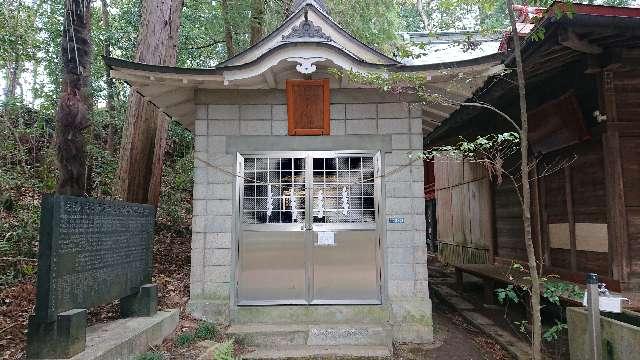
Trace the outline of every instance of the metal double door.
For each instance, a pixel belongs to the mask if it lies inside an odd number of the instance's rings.
[[[329,304],[381,304],[381,263],[379,227],[380,169],[380,153],[340,152],[301,152],[244,154],[239,156],[238,167],[241,171],[238,184],[239,220],[238,258],[236,276],[238,305]]]

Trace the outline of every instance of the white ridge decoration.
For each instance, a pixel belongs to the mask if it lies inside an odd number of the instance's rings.
[[[342,211],[343,215],[347,215],[348,214],[349,206],[348,197],[348,193],[346,187],[347,186],[343,186],[342,191],[342,206],[343,210]]]
[[[321,189],[318,193],[317,204],[318,216],[319,218],[323,218],[325,209],[324,208],[324,197],[323,192]]]

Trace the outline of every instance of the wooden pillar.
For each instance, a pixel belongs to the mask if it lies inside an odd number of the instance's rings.
[[[538,182],[539,187],[540,205],[541,236],[543,249],[543,265],[549,267],[551,266],[550,251],[550,246],[548,228],[548,216],[546,206],[546,191],[545,178]]]
[[[540,261],[538,264],[538,272],[542,271],[544,261],[543,256],[542,235],[541,212],[539,182],[537,167],[532,168],[533,184],[531,188],[532,194],[531,198],[532,200],[531,205],[532,209],[532,227],[534,231],[534,247],[536,258]]]
[[[565,177],[565,186],[567,213],[569,228],[570,250],[570,263],[572,271],[577,271],[577,256],[576,240],[575,221],[575,217],[573,205],[572,178],[572,173],[570,167],[564,167]]]
[[[606,184],[608,216],[607,227],[608,231],[610,270],[614,279],[624,282],[628,280],[628,274],[630,270],[630,265],[628,255],[628,240],[623,178],[621,161],[619,133],[614,125],[617,121],[617,114],[614,83],[614,72],[604,71],[598,87],[600,94],[600,107],[607,117],[606,131],[603,135],[604,163]]]

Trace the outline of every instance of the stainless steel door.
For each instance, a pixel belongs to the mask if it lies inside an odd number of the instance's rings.
[[[240,199],[239,258],[237,276],[237,293],[240,305],[289,304],[308,304],[307,260],[308,256],[308,234],[303,230],[306,219],[307,187],[307,158],[299,156],[268,154],[241,157],[238,165],[241,170],[239,191]]]
[[[239,157],[240,178],[239,193],[239,252],[237,272],[237,293],[239,305],[305,304],[355,303],[381,303],[378,214],[380,155],[348,152],[306,152],[302,153],[279,153],[245,154]]]
[[[313,178],[311,187],[313,192],[311,221],[313,230],[312,263],[313,279],[311,299],[313,304],[352,303],[381,303],[379,255],[379,238],[377,228],[378,188],[379,158],[372,154],[350,154],[346,153],[327,156],[315,156],[312,161]]]

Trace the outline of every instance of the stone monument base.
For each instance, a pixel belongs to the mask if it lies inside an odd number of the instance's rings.
[[[136,355],[147,351],[151,345],[159,344],[176,329],[179,319],[179,309],[164,311],[159,311],[152,317],[137,317],[121,319],[93,326],[86,329],[86,343],[84,351],[72,357],[71,360],[111,360],[134,359]]]
[[[28,326],[27,349],[27,355],[29,359],[41,359],[51,357],[67,359],[83,351],[85,347],[85,337],[87,321],[87,313],[86,309],[73,309],[57,315],[56,320],[52,322],[48,322],[40,320],[34,315],[30,315]]]

